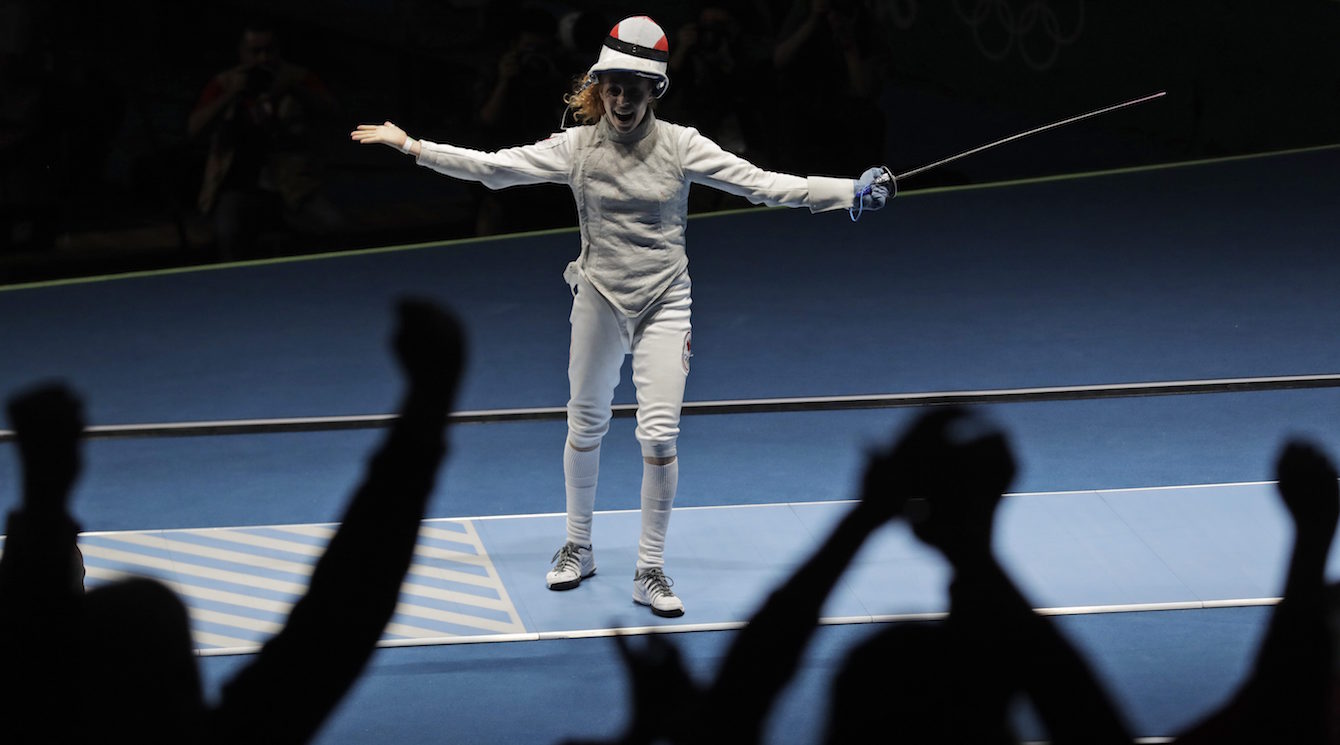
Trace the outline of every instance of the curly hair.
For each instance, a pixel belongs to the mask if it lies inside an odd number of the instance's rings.
[[[578,124],[593,124],[598,122],[605,112],[604,104],[599,92],[599,82],[589,82],[586,75],[575,77],[572,92],[563,97],[564,103],[572,107],[574,119]]]

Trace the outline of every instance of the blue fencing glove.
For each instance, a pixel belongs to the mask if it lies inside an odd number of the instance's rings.
[[[883,207],[888,199],[896,192],[896,183],[891,173],[885,167],[872,167],[863,173],[855,182],[854,191],[855,207],[849,211],[854,222],[865,210],[877,210]]]

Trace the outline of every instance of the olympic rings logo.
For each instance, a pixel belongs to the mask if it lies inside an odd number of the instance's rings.
[[[875,20],[882,23],[886,22],[901,31],[909,30],[915,22],[918,14],[918,0],[888,0],[887,2],[871,3],[867,6],[873,13]]]
[[[970,10],[966,9],[967,0],[953,0],[954,11],[963,22],[971,28],[975,45],[986,58],[997,62],[1005,59],[1016,47],[1027,66],[1036,71],[1045,71],[1054,66],[1062,48],[1076,42],[1083,31],[1085,20],[1085,0],[1073,0],[1073,16],[1065,25],[1050,0],[1027,0],[1021,12],[1017,8],[1020,0],[975,0]]]

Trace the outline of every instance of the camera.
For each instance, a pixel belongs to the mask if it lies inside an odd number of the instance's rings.
[[[246,76],[246,80],[244,89],[245,93],[252,95],[259,95],[269,91],[273,86],[275,79],[275,75],[273,71],[265,67],[260,66],[256,66],[247,71]]]

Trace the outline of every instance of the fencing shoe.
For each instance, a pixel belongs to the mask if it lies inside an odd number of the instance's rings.
[[[551,560],[554,564],[554,568],[546,574],[547,589],[558,591],[576,588],[584,579],[596,573],[592,546],[581,546],[572,542],[568,542],[555,553]]]
[[[661,568],[654,567],[635,573],[633,600],[639,604],[649,606],[654,614],[669,618],[678,617],[684,614],[683,602],[669,589],[673,584],[672,580],[664,574]]]

